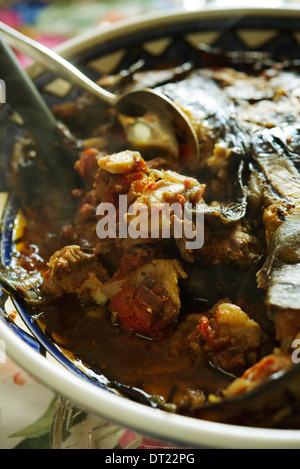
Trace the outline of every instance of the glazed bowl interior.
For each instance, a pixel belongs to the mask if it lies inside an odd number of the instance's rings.
[[[259,50],[287,54],[294,58],[300,56],[300,11],[292,8],[282,9],[244,9],[206,10],[189,13],[185,12],[175,12],[166,16],[155,14],[121,22],[91,31],[60,46],[57,51],[71,60],[93,79],[126,69],[141,58],[152,67],[173,60],[192,61],[197,47],[204,44],[234,51]],[[97,384],[85,374],[82,365],[72,361],[53,345],[31,321],[21,302],[9,298],[3,293],[1,298],[0,337],[4,342],[8,355],[36,378],[59,394],[80,407],[113,422],[146,434],[192,447],[241,448],[300,448],[300,430],[281,430],[245,427],[205,421],[153,409],[115,394],[106,389],[105,384]],[[18,209],[16,199],[8,191],[8,172],[2,169],[0,174],[2,191],[1,196],[3,216],[1,253],[3,263],[9,263],[12,240],[12,225]],[[77,98],[78,91],[62,83],[58,92],[54,92],[53,83],[58,79],[49,72],[42,71],[39,65],[34,64],[28,70],[49,106]],[[0,117],[2,121],[1,150],[2,168],[8,165],[14,136],[23,133],[22,123],[5,107],[1,109]],[[17,310],[13,322],[7,312],[10,307]]]

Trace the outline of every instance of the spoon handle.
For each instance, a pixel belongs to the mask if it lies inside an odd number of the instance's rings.
[[[0,21],[0,31],[10,45],[20,52],[38,62],[44,66],[75,85],[91,93],[108,104],[113,105],[115,104],[117,99],[115,95],[102,88],[86,76],[79,70],[69,62],[50,49],[34,40],[19,32]]]
[[[28,130],[35,141],[48,167],[56,177],[57,182],[65,193],[67,190],[66,183],[61,170],[61,166],[60,155],[57,148],[58,128],[58,124],[54,116],[40,93],[34,83],[19,62],[14,53],[7,43],[3,39],[0,32],[0,79],[4,81],[5,85],[7,103],[16,111],[20,114],[24,122],[24,127]],[[33,180],[33,185],[37,182]]]
[[[6,95],[6,99],[13,109],[17,111],[22,116],[25,126],[30,132],[43,152],[48,151],[53,147],[54,136],[57,125],[56,120],[32,81],[19,63],[13,52],[0,36],[0,77],[5,83]]]

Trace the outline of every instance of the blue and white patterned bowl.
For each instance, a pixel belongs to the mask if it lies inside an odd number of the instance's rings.
[[[232,50],[259,50],[286,53],[293,57],[300,58],[300,11],[294,8],[268,9],[243,9],[205,10],[194,12],[175,12],[166,16],[154,14],[119,22],[87,33],[60,46],[57,51],[78,65],[92,78],[97,79],[103,74],[115,72],[127,67],[141,58],[153,65],[173,59],[185,61],[192,60],[196,49],[201,44],[208,44]],[[0,338],[8,355],[38,380],[79,407],[125,427],[169,441],[193,447],[244,448],[300,448],[300,430],[275,430],[241,427],[204,421],[168,413],[133,402],[111,392],[87,376],[79,363],[72,362],[56,348],[33,322],[20,303],[14,302],[3,293],[0,297]],[[13,236],[13,223],[18,209],[16,199],[7,190],[7,166],[15,135],[22,134],[22,126],[15,114],[6,105],[0,108],[1,146],[0,182],[1,186],[0,201],[2,213],[2,223],[1,252],[2,262],[9,263]],[[57,78],[47,72],[37,74],[38,66],[32,65],[30,72],[49,105],[60,103],[76,95],[77,90],[64,83],[59,88],[59,93],[53,93],[53,83]],[[15,317],[11,320],[12,309]]]

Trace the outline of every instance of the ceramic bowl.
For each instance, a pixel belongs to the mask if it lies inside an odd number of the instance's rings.
[[[294,57],[300,57],[300,11],[294,8],[278,9],[218,9],[189,12],[177,11],[167,15],[153,14],[107,25],[64,43],[57,51],[70,59],[93,78],[126,68],[139,57],[154,65],[174,58],[185,61],[192,58],[195,50],[199,44],[208,44],[232,50],[259,50],[287,52]],[[7,354],[24,369],[54,391],[79,407],[117,424],[157,438],[192,447],[235,448],[300,448],[300,430],[282,430],[244,427],[204,421],[153,409],[115,394],[87,378],[79,365],[68,360],[32,323],[19,304],[14,303],[3,293],[1,297],[0,324],[0,338]],[[2,169],[0,173],[2,218],[2,229],[1,250],[2,262],[9,262],[12,236],[12,225],[17,212],[16,200],[7,190],[7,172]],[[60,103],[76,93],[67,83],[59,87],[60,93],[53,92],[53,83],[57,78],[46,72],[42,74],[39,66],[33,65],[29,71],[49,105]],[[17,117],[5,107],[0,109],[1,132],[1,169],[8,163],[14,135],[22,131],[22,126]],[[12,308],[17,311],[12,322],[6,311]]]

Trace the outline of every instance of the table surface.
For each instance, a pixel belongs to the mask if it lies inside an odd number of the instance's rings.
[[[85,1],[63,2],[66,14],[62,15],[62,3],[55,1],[3,1],[0,10],[0,20],[18,29],[48,46],[53,47],[71,37],[83,32],[88,28],[104,23],[116,21],[125,17],[157,10],[169,10],[180,7],[191,9],[197,7],[201,7],[205,4],[205,0],[151,0],[137,1],[114,0],[89,2],[89,8],[85,8]],[[86,429],[81,420],[80,432],[75,428],[71,440],[64,442],[55,440],[53,436],[53,420],[61,405],[60,399],[49,389],[32,377],[9,358],[5,357],[0,363],[0,449],[47,449],[55,447],[76,449],[86,446],[84,435]],[[93,447],[104,448],[151,448],[172,447],[172,444],[155,441],[126,429],[115,427],[99,419],[90,423],[87,420],[86,425],[95,428]],[[240,6],[242,2],[234,0],[209,1],[210,4],[224,6],[233,5]],[[277,6],[293,2],[269,1],[265,0],[264,6]],[[254,6],[261,3],[251,0],[248,5]],[[110,437],[108,441],[105,437],[109,429]],[[26,59],[22,56],[21,61],[26,65]],[[86,415],[81,419],[87,419]]]

